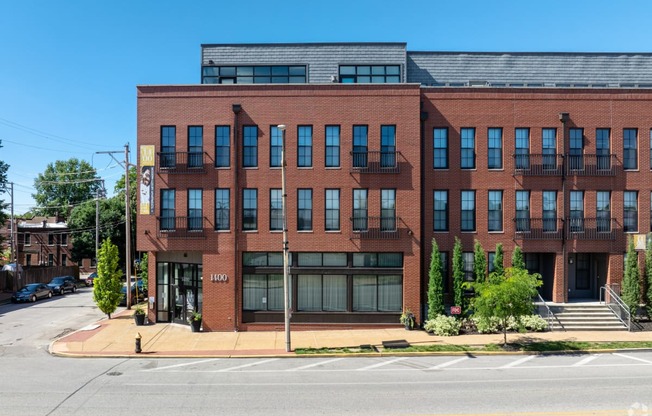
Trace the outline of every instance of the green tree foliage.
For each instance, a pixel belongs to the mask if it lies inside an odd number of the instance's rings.
[[[523,256],[520,246],[515,246],[514,250],[512,254],[512,267],[515,268],[522,269],[526,269],[526,267]]]
[[[111,314],[116,310],[120,301],[122,283],[120,279],[122,273],[119,268],[119,258],[117,246],[111,243],[109,239],[103,240],[99,253],[97,267],[97,277],[94,282],[93,293],[93,298],[100,310],[108,315],[110,320]]]
[[[146,288],[148,287],[148,255],[146,252],[142,257],[140,261],[140,277],[143,283],[143,287]]]
[[[646,307],[649,319],[652,319],[652,244],[648,243],[646,248],[645,257],[645,266],[647,287],[646,294]]]
[[[474,269],[475,281],[481,283],[486,281],[487,276],[486,257],[485,252],[482,246],[478,240],[475,240],[474,249]]]
[[[430,263],[428,292],[428,319],[433,319],[437,316],[445,313],[444,301],[443,278],[443,267],[437,241],[433,238],[432,243],[431,259]]]
[[[68,222],[69,226],[74,232],[75,237],[72,241],[73,245],[71,255],[72,261],[78,261],[84,258],[95,258],[96,206],[96,201],[89,201],[78,206],[73,209]],[[103,241],[106,239],[114,240],[119,253],[124,253],[125,248],[124,211],[124,200],[117,196],[107,199],[103,199],[99,201],[100,226],[99,241]]]
[[[495,255],[493,261],[494,268],[493,273],[502,276],[504,273],[504,255],[502,243],[496,243]]]
[[[462,252],[462,245],[460,240],[456,236],[453,252],[453,286],[454,302],[455,306],[464,306],[464,294],[463,290],[464,276],[464,268]]]
[[[533,298],[537,293],[537,289],[542,283],[540,274],[529,274],[526,269],[507,268],[503,277],[493,282],[475,283],[471,284],[475,291],[476,295],[472,301],[474,316],[487,319],[494,317],[500,320],[504,337],[504,344],[507,344],[507,336],[508,320],[513,319],[520,321],[521,317],[531,315],[534,309]]]
[[[638,260],[638,256],[635,247],[633,238],[628,238],[628,247],[625,262],[625,267],[624,276],[622,284],[621,296],[623,301],[629,309],[632,316],[635,316],[638,308],[640,297],[640,288]]]
[[[37,193],[32,195],[38,205],[34,210],[38,215],[51,216],[58,214],[67,220],[69,208],[93,199],[100,185],[95,170],[88,162],[74,158],[65,161],[61,160],[48,164],[44,172],[39,174],[33,183]]]

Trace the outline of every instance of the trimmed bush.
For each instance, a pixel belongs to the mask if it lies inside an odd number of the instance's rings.
[[[534,314],[520,317],[520,322],[513,317],[509,317],[507,320],[507,331],[522,332],[526,331],[539,332],[546,331],[548,328],[548,324],[546,320],[539,315]],[[475,325],[477,331],[482,334],[497,333],[501,332],[503,328],[498,317],[488,317],[473,316],[471,319]]]
[[[470,319],[472,319],[478,332],[482,334],[498,333],[500,329],[500,320],[496,317],[488,317],[474,316]]]
[[[521,323],[527,330],[537,332],[542,332],[548,330],[548,322],[544,318],[539,315],[535,314],[521,317]]]
[[[461,321],[451,316],[439,315],[433,319],[430,319],[425,322],[424,327],[425,330],[439,336],[451,336],[458,335],[461,327]]]

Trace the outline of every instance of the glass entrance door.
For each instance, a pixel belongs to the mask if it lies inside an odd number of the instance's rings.
[[[171,286],[172,302],[173,300],[172,322],[183,324],[188,324],[188,319],[194,311],[201,312],[201,279],[200,272],[201,268],[193,264],[173,264],[175,271],[174,276],[174,280]]]

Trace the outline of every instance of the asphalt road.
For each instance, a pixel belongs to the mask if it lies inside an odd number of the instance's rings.
[[[630,352],[596,355],[506,356],[458,356],[266,358],[228,359],[91,359],[51,357],[44,351],[52,337],[93,321],[102,314],[93,309],[90,291],[24,307],[0,306],[0,370],[0,415],[191,415],[410,415],[461,414],[505,415],[516,414],[556,415],[652,415],[652,352]]]

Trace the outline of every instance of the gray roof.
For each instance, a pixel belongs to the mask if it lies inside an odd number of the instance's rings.
[[[601,87],[637,87],[652,88],[652,54],[642,53],[502,53],[480,52],[407,52],[407,81],[424,85],[449,86],[476,85],[498,86]]]

